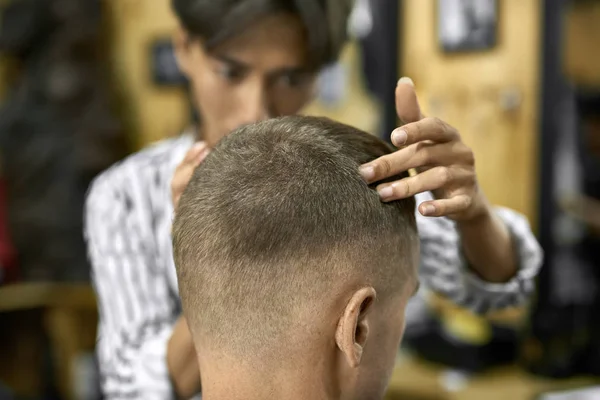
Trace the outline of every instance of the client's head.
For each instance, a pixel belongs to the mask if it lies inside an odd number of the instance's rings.
[[[223,139],[196,171],[180,201],[173,229],[174,251],[183,309],[194,338],[206,397],[221,384],[251,387],[253,378],[257,378],[262,397],[292,398],[296,396],[308,398],[378,399],[383,395],[404,329],[404,309],[417,284],[418,242],[414,212],[414,198],[384,204],[374,189],[366,184],[359,174],[359,165],[394,151],[384,141],[351,127],[327,119],[306,117],[284,117],[242,127]],[[303,394],[281,393],[295,391],[303,385]],[[241,378],[235,371],[245,370]]]

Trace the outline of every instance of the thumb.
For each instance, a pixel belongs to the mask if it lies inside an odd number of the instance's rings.
[[[413,81],[409,77],[404,77],[399,80],[395,93],[396,103],[396,110],[399,117],[403,124],[413,123],[418,121],[424,117],[420,108]]]

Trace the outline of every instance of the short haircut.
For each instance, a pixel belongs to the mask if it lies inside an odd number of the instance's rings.
[[[173,246],[182,304],[192,332],[220,349],[240,355],[251,350],[274,348],[273,340],[284,340],[291,331],[298,331],[298,317],[304,310],[317,308],[328,295],[354,280],[373,285],[381,299],[393,294],[416,274],[415,266],[418,248],[414,197],[384,204],[375,190],[364,182],[359,173],[360,165],[393,151],[392,147],[378,138],[346,125],[323,118],[292,116],[279,118],[241,127],[223,139],[197,169],[180,200],[173,227]]]
[[[172,0],[172,6],[182,25],[188,32],[203,39],[207,49],[211,50],[228,39],[240,34],[254,22],[265,16],[281,12],[288,12],[298,16],[305,28],[309,47],[308,52],[312,67],[317,69],[335,61],[347,39],[347,20],[352,10],[354,0]]]

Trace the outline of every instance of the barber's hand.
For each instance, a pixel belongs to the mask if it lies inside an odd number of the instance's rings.
[[[196,355],[196,351],[191,333],[185,317],[180,316],[174,325],[172,333],[167,345],[167,366],[172,383],[178,398],[185,399],[190,399],[201,391],[201,383],[199,367]]]
[[[472,150],[462,142],[459,132],[448,124],[436,118],[427,118],[422,115],[412,80],[403,77],[398,83],[396,90],[396,108],[401,121],[406,124],[392,132],[392,143],[401,149],[362,166],[361,173],[367,182],[373,183],[412,169],[417,171],[416,175],[393,182],[379,185],[377,189],[383,201],[390,201],[409,197],[422,192],[431,191],[435,200],[422,203],[419,207],[421,215],[436,217],[445,216],[458,221],[468,221],[486,213],[488,209],[486,200],[477,183],[474,155]]]
[[[199,142],[194,145],[187,153],[183,160],[176,169],[171,184],[171,192],[174,209],[176,209],[180,198],[191,178],[196,168],[207,156],[210,150],[204,142]]]

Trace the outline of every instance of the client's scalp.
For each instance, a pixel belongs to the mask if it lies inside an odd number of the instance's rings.
[[[364,182],[358,172],[359,165],[391,152],[392,148],[379,139],[351,127],[322,118],[304,117],[284,117],[242,127],[223,139],[196,171],[180,201],[173,229],[174,253],[184,311],[194,334],[200,334],[215,346],[237,353],[259,348],[269,340],[284,336],[292,327],[297,308],[310,303],[319,304],[320,299],[348,280],[358,278],[371,284],[382,293],[397,279],[405,280],[413,271],[403,271],[402,266],[412,265],[405,260],[413,257],[411,244],[416,237],[414,198],[383,204],[377,193]]]

